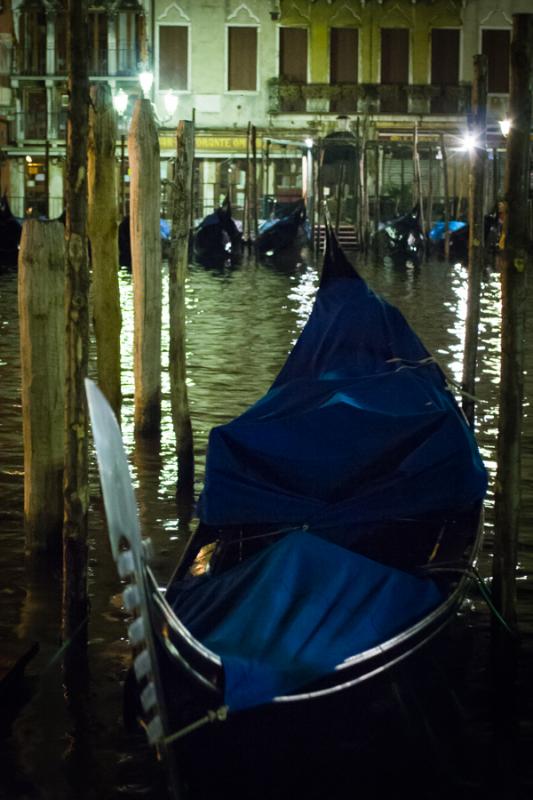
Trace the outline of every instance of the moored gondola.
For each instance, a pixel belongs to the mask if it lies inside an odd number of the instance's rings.
[[[205,217],[192,233],[192,255],[195,262],[203,266],[214,267],[238,262],[242,256],[242,234],[233,218],[230,200],[226,196],[222,205],[213,212]]]
[[[419,265],[423,259],[425,248],[425,237],[420,218],[420,205],[416,204],[411,211],[393,219],[380,223],[379,227],[373,237],[373,246],[379,257],[394,266]]]
[[[481,507],[487,478],[473,436],[439,368],[398,310],[373,293],[347,260],[328,227],[324,267],[313,311],[297,342],[268,393],[240,417],[211,431],[204,488],[198,506],[199,524],[165,593],[160,591],[147,563],[147,549],[142,543],[131,480],[117,422],[95,384],[86,384],[112,549],[121,576],[130,582],[123,599],[132,619],[128,632],[134,651],[134,674],[139,686],[139,707],[149,739],[167,757],[170,768],[197,752],[201,760],[215,746],[238,755],[237,740],[264,755],[263,746],[296,748],[319,720],[331,739],[339,707],[360,698],[359,692],[436,638],[455,614],[463,598],[479,540]]]
[[[255,244],[256,251],[260,259],[276,261],[285,258],[292,258],[295,262],[301,256],[302,250],[310,242],[310,230],[304,201],[300,200],[289,207],[277,209],[271,218],[263,222],[259,228]]]
[[[449,258],[451,262],[466,263],[468,257],[469,235],[469,225],[467,219],[452,219],[447,223],[449,234]],[[484,216],[484,238],[485,254],[490,255],[496,253],[498,248],[501,232],[501,221],[497,208]],[[439,220],[433,225],[428,234],[430,253],[443,258],[445,253],[445,240],[446,224],[445,220]]]

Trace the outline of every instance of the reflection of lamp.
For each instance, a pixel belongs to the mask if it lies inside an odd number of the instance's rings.
[[[125,113],[128,103],[128,96],[122,88],[113,96],[113,104],[116,111],[121,116]]]
[[[139,82],[141,86],[143,97],[147,97],[152,87],[154,78],[153,73],[147,70],[143,70],[139,75]]]
[[[511,121],[507,118],[504,119],[499,121],[499,125],[501,132],[504,137],[507,137],[510,131],[511,125]]]

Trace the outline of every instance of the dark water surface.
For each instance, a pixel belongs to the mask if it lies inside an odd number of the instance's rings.
[[[126,734],[121,721],[122,684],[129,660],[119,583],[105,536],[94,459],[91,455],[90,572],[91,613],[87,693],[73,693],[64,685],[60,654],[60,570],[57,565],[30,565],[24,557],[23,510],[23,464],[16,275],[0,275],[0,600],[0,647],[9,654],[16,639],[39,641],[40,651],[27,668],[26,701],[19,710],[6,704],[0,711],[0,798],[79,799],[164,798],[159,771],[143,742]],[[398,737],[385,737],[374,754],[376,771],[391,768],[391,751],[403,739],[424,744],[431,756],[429,774],[427,752],[407,762],[391,778],[392,796],[533,798],[533,691],[533,460],[533,344],[529,340],[524,435],[524,503],[518,571],[519,614],[522,636],[515,713],[502,726],[494,721],[489,654],[490,614],[475,588],[463,610],[465,637],[459,647],[460,677],[445,675],[439,698],[453,710],[453,724],[440,728],[427,705],[418,722],[418,732],[409,739],[410,716],[402,717],[406,704],[398,697]],[[317,284],[317,270],[305,264],[286,272],[250,262],[228,273],[191,267],[187,291],[188,327],[188,375],[196,457],[196,495],[201,488],[206,444],[210,428],[240,413],[269,387],[309,314]],[[176,466],[168,394],[167,353],[163,352],[163,426],[161,443],[135,447],[133,435],[132,292],[130,275],[120,273],[123,313],[123,432],[131,462],[143,531],[155,541],[155,571],[164,585],[189,534],[192,509],[175,501]],[[435,262],[417,272],[385,270],[382,266],[361,265],[361,271],[372,287],[398,306],[452,379],[461,380],[466,284],[464,268]],[[499,372],[499,275],[489,271],[483,285],[478,420],[479,442],[485,462],[494,480]],[[321,789],[293,789],[292,798],[333,797],[343,784],[342,797],[380,798],[383,794],[358,784],[358,758],[347,749],[332,762]],[[492,546],[492,487],[488,496],[486,532],[479,565],[482,576],[489,577]],[[421,760],[426,763],[422,787],[415,776]],[[254,798],[252,789],[232,797]],[[281,789],[272,788],[272,798],[281,797]],[[217,797],[226,796],[222,785]]]

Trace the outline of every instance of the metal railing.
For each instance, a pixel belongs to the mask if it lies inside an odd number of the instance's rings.
[[[48,52],[42,48],[29,51],[14,48],[12,52],[11,59],[11,75],[19,77],[32,77],[49,74],[47,70],[47,62],[53,64],[52,74],[61,76],[67,74],[66,52],[63,53],[52,47]],[[114,66],[113,73],[119,76],[130,77],[136,76],[139,70],[140,56],[138,47],[119,48],[104,49],[99,52],[89,52],[89,75],[98,77],[108,75],[110,67]]]
[[[269,81],[269,95],[268,99],[269,113],[362,113],[441,114],[464,115],[470,110],[471,84],[450,85],[408,84],[342,84],[297,83],[275,78]]]

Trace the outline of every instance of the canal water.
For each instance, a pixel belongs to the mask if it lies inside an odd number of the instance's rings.
[[[0,632],[0,648],[9,654],[16,640],[39,642],[39,652],[28,665],[24,697],[0,711],[0,797],[57,800],[140,798],[165,798],[160,770],[141,739],[126,733],[122,724],[122,682],[130,663],[119,584],[104,531],[94,456],[91,450],[89,671],[82,700],[64,685],[60,647],[60,569],[56,564],[31,564],[24,557],[23,510],[23,463],[16,274],[0,275]],[[442,672],[437,690],[440,703],[422,699],[421,687],[412,686],[420,711],[414,723],[405,698],[397,697],[397,718],[385,724],[391,729],[374,732],[364,766],[348,745],[309,782],[296,780],[289,794],[295,799],[341,796],[362,799],[385,796],[367,782],[364,789],[357,775],[374,758],[376,775],[390,769],[391,795],[418,797],[532,798],[533,693],[530,688],[533,647],[533,341],[528,339],[523,467],[524,503],[517,579],[520,628],[522,633],[514,711],[511,696],[505,721],[496,715],[490,665],[490,612],[474,586],[462,612],[461,633],[452,672]],[[286,270],[249,261],[227,271],[191,267],[187,282],[187,350],[189,394],[195,443],[196,497],[201,489],[207,439],[210,428],[235,416],[258,398],[272,382],[310,312],[319,276],[311,262]],[[153,539],[156,555],[153,569],[164,586],[194,523],[194,507],[174,499],[177,472],[170,412],[167,357],[168,315],[164,308],[163,415],[161,442],[136,446],[133,434],[133,305],[131,275],[119,272],[123,313],[122,357],[124,397],[122,427],[137,495],[142,530]],[[419,270],[386,268],[382,264],[360,263],[359,269],[371,286],[399,307],[452,380],[460,381],[467,291],[465,268],[434,261]],[[483,283],[477,423],[480,447],[491,477],[484,542],[478,565],[483,578],[490,579],[492,546],[492,503],[498,411],[500,294],[498,272],[488,268]],[[255,798],[254,789],[227,790],[221,785],[217,797]],[[449,707],[446,725],[436,711],[437,705]],[[271,798],[286,796],[280,786],[273,785]],[[94,356],[89,371],[94,376]]]

